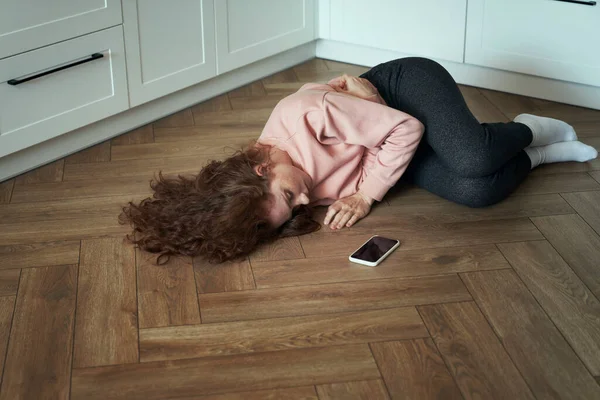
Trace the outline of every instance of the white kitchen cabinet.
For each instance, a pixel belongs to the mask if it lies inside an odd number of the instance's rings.
[[[53,0],[49,1],[35,0],[0,0],[0,59],[6,57],[54,43],[100,30],[109,27],[121,24],[121,0]]]
[[[315,0],[215,0],[215,9],[218,70],[219,74],[232,70],[311,41],[316,38],[315,27]]]
[[[0,60],[0,157],[31,146],[128,109],[127,85],[122,27],[118,26]]]
[[[123,0],[125,42],[126,48],[130,103],[133,107],[206,80],[216,75],[215,35],[214,16],[214,0],[179,0],[173,3],[161,0]]]
[[[469,0],[465,63],[472,64],[596,86],[600,86],[600,7],[554,0]]]
[[[326,35],[332,40],[381,49],[459,62],[463,62],[466,10],[467,0],[430,0],[426,1],[404,0],[371,0],[367,2],[351,0],[329,0],[330,7],[328,11],[330,31]]]

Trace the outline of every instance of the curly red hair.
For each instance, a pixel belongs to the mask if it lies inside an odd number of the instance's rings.
[[[137,204],[130,201],[118,218],[123,225],[129,223],[133,228],[133,234],[128,236],[129,240],[148,252],[159,253],[157,264],[167,263],[171,255],[203,256],[214,264],[246,256],[258,245],[280,237],[293,236],[309,233],[319,229],[320,225],[311,218],[311,209],[305,206],[295,210],[293,218],[278,229],[272,228],[267,221],[265,208],[269,194],[268,172],[265,176],[259,176],[255,171],[255,166],[262,165],[269,167],[268,147],[251,146],[244,151],[240,151],[222,161],[210,161],[195,177],[164,177],[161,172],[150,184],[155,194]]]

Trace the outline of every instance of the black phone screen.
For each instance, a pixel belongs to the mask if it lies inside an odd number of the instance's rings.
[[[372,238],[355,252],[350,257],[370,262],[375,262],[385,254],[393,247],[398,243],[398,240],[377,236]]]

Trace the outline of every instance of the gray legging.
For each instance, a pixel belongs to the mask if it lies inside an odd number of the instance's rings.
[[[378,90],[389,106],[407,113],[421,121],[425,127],[424,137],[402,180],[407,180],[431,192],[451,201],[473,207],[483,207],[502,201],[525,179],[531,168],[530,159],[523,150],[532,142],[532,134],[528,126],[518,123],[479,123],[469,110],[455,81],[443,67],[434,61],[423,58],[410,57],[396,60],[378,65],[361,76],[369,80]]]

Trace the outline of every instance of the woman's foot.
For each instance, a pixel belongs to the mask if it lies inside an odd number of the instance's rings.
[[[576,141],[578,139],[573,127],[565,122],[560,120],[528,114],[519,114],[514,120],[514,122],[522,123],[529,127],[533,135],[533,139],[529,147],[536,147],[548,145],[555,143],[562,142]]]
[[[563,142],[537,147],[529,147],[525,149],[531,161],[532,169],[541,164],[572,161],[581,162],[585,162],[594,159],[599,155],[595,148],[578,141],[570,141],[568,142]]]

